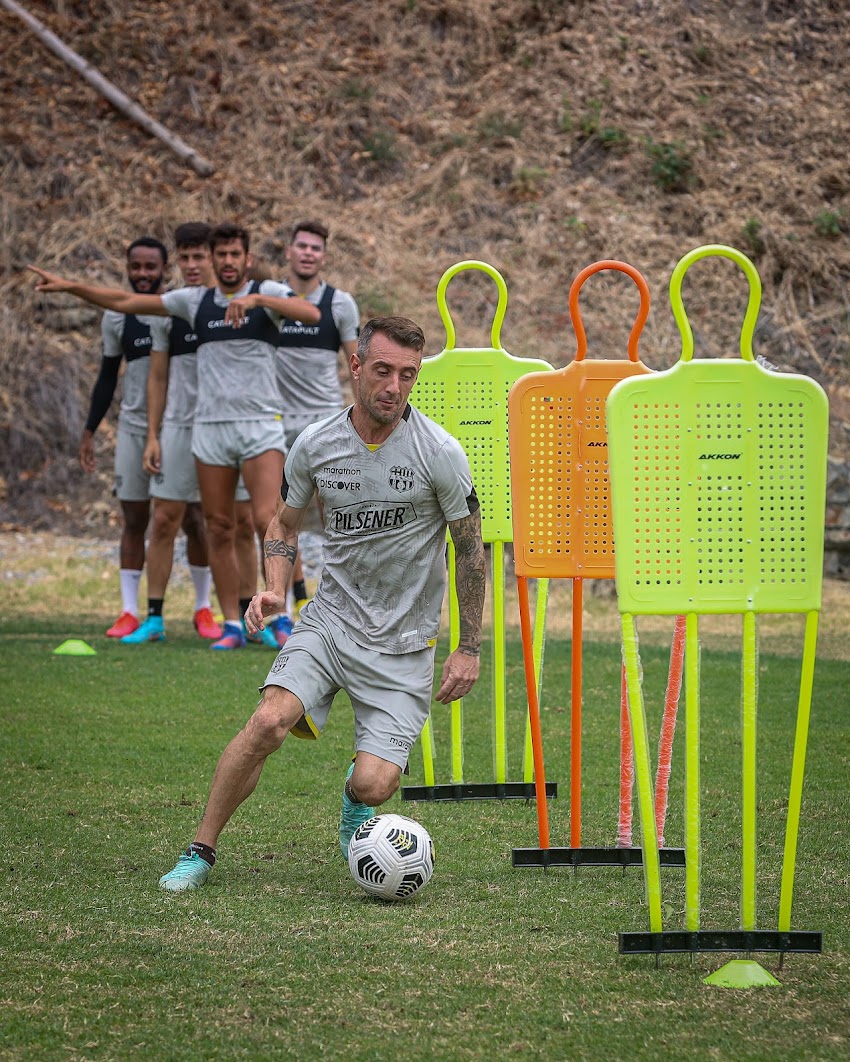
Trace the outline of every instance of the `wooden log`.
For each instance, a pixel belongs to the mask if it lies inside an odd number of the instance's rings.
[[[45,46],[81,75],[83,79],[100,93],[120,112],[167,145],[175,154],[201,176],[207,177],[216,171],[213,164],[174,133],[153,118],[142,108],[102,75],[76,52],[65,44],[38,19],[14,0],[0,0],[0,5],[25,23]]]

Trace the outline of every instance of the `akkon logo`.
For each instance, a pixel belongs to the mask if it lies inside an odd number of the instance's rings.
[[[492,424],[492,419],[487,420],[465,420],[460,422],[460,426],[488,426]]]
[[[607,447],[607,442],[603,441],[595,442],[592,441],[588,443],[588,447]]]
[[[738,459],[742,456],[741,453],[708,453],[700,455],[699,460],[733,460]]]

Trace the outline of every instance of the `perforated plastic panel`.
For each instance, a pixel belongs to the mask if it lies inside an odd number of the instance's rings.
[[[605,400],[612,387],[626,377],[650,372],[641,362],[591,360],[572,363],[562,370],[525,377],[514,386],[509,399],[509,423],[513,501],[515,574],[529,577],[562,578],[581,577],[614,578],[613,526],[611,516]]]
[[[507,398],[514,382],[528,373],[549,370],[550,366],[544,360],[515,358],[500,346],[499,333],[507,300],[506,286],[500,274],[484,262],[462,262],[445,272],[438,287],[437,300],[447,333],[446,348],[440,354],[423,360],[417,382],[411,394],[411,404],[443,427],[461,443],[468,458],[481,509],[483,538],[485,542],[512,542]],[[488,348],[461,348],[454,346],[455,331],[445,303],[445,294],[449,280],[463,269],[477,269],[486,273],[496,281],[500,298],[491,334],[492,347]]]
[[[769,373],[751,361],[681,362],[667,372],[620,384],[608,398],[609,443],[612,468],[614,529],[618,545],[616,573],[621,612],[644,613],[805,611],[819,608],[821,594],[828,411],[826,396],[817,384],[802,376]]]
[[[638,357],[638,341],[649,312],[649,292],[643,276],[629,264],[607,259],[586,267],[575,277],[569,293],[570,316],[576,334],[577,348],[575,359],[561,371],[524,377],[511,391],[508,406],[513,504],[515,570],[518,576],[543,578],[614,577],[613,527],[611,518],[606,417],[606,398],[614,385],[625,378],[650,372]],[[640,292],[640,307],[628,341],[628,359],[586,361],[587,340],[579,309],[579,296],[582,285],[591,275],[606,270],[619,271],[633,278]]]
[[[485,542],[510,542],[512,538],[507,400],[509,391],[516,380],[530,372],[546,367],[546,363],[539,360],[515,358],[503,350],[461,349],[455,348],[423,362],[411,399],[416,408],[440,424],[461,443],[469,460],[473,481],[481,505],[483,538]]]

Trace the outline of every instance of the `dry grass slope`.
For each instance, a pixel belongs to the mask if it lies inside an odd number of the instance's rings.
[[[756,349],[780,364],[810,373],[829,387],[834,415],[831,449],[840,454],[850,448],[846,279],[850,270],[850,181],[846,157],[850,11],[841,0],[627,0],[500,0],[389,0],[357,3],[224,0],[217,5],[123,4],[113,0],[28,0],[28,8],[133,98],[218,164],[215,176],[202,180],[106,104],[8,14],[0,14],[2,218],[0,329],[0,522],[30,526],[82,526],[102,520],[84,501],[100,496],[109,476],[87,485],[75,468],[76,443],[98,359],[97,314],[63,299],[39,299],[22,267],[30,261],[95,280],[120,281],[123,246],[142,231],[167,239],[174,224],[192,218],[237,218],[253,229],[259,255],[276,268],[288,227],[298,215],[327,217],[333,229],[331,276],[357,295],[365,316],[397,309],[423,321],[434,353],[444,342],[433,292],[443,269],[464,258],[485,259],[505,274],[511,295],[502,341],[509,351],[564,364],[575,350],[566,310],[568,285],[580,268],[600,258],[623,258],[643,271],[655,298],[641,353],[659,369],[678,357],[678,337],[665,299],[670,270],[681,255],[701,243],[730,243],[754,257],[766,287]],[[734,355],[746,288],[731,263],[714,261],[695,268],[685,293],[700,353]],[[593,354],[621,354],[638,303],[626,277],[597,277],[584,288],[582,306]],[[485,343],[495,299],[487,278],[463,276],[449,288],[460,343]]]

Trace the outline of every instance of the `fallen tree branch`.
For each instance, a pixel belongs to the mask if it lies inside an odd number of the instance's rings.
[[[205,177],[211,175],[216,170],[210,161],[191,147],[177,135],[155,120],[141,107],[105,78],[76,52],[65,44],[38,19],[14,0],[0,0],[0,5],[23,21],[34,33],[41,42],[81,75],[85,81],[103,95],[114,107],[149,133],[163,142],[198,174]]]

